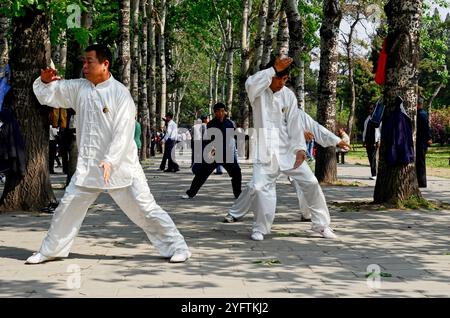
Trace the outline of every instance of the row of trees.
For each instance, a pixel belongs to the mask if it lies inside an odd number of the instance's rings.
[[[129,88],[135,101],[143,131],[143,159],[145,159],[147,129],[159,129],[162,124],[161,117],[169,110],[173,112],[177,121],[189,125],[201,113],[211,113],[211,106],[218,101],[226,103],[232,117],[245,129],[251,124],[251,114],[244,88],[246,78],[266,65],[273,54],[288,54],[294,58],[292,84],[300,106],[316,116],[317,120],[331,131],[335,130],[337,121],[346,126],[352,134],[355,130],[355,118],[365,118],[365,108],[379,98],[384,89],[373,83],[373,68],[383,39],[386,35],[396,40],[391,50],[384,95],[388,113],[393,109],[393,98],[399,94],[403,97],[408,113],[414,117],[418,83],[421,79],[422,93],[430,102],[446,103],[446,94],[440,93],[447,84],[449,59],[447,47],[450,38],[446,24],[430,14],[422,15],[424,9],[422,0],[368,0],[354,1],[324,0],[126,0],[114,1],[100,0],[56,1],[32,0],[1,0],[0,33],[1,67],[9,59],[13,72],[12,82],[15,96],[15,110],[26,140],[28,159],[27,175],[18,185],[6,184],[1,203],[3,209],[26,210],[39,208],[53,198],[47,170],[47,128],[43,113],[33,97],[30,84],[39,74],[39,70],[53,61],[65,78],[80,78],[81,68],[79,59],[85,46],[94,42],[107,43],[114,52],[113,74]],[[413,166],[388,167],[382,159],[374,199],[379,202],[392,202],[420,194],[415,177]],[[336,181],[336,163],[333,147],[324,149],[319,147],[316,162],[316,175],[320,181],[331,182]],[[364,40],[358,33],[358,27],[374,17],[381,21],[377,33]],[[419,63],[428,61],[430,77],[419,72]],[[420,25],[435,30],[435,34],[420,32]],[[350,27],[344,32],[340,27],[344,18]],[[419,37],[428,39],[420,52]],[[368,53],[355,52],[358,47],[369,48]],[[319,71],[310,67],[319,63]]]

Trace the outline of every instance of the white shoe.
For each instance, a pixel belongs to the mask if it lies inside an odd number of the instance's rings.
[[[372,176],[368,178],[371,180],[376,180],[376,176]]]
[[[25,264],[38,264],[53,260],[56,259],[53,257],[48,257],[43,255],[39,252],[36,252],[25,261]]]
[[[180,197],[183,199],[191,199],[194,197],[191,197],[186,194],[185,194]]]
[[[252,231],[251,239],[256,241],[260,241],[264,240],[264,236],[261,232],[255,231],[253,233]]]
[[[177,250],[170,259],[169,263],[177,263],[184,262],[192,256],[191,252],[187,250]]]
[[[337,239],[338,237],[333,231],[330,227],[327,227],[323,229],[318,232],[322,235],[322,237],[329,239]]]

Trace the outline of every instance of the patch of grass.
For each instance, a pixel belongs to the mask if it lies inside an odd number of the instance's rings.
[[[426,166],[430,168],[441,168],[450,169],[449,161],[450,153],[450,145],[442,146],[438,144],[433,144],[428,150],[426,157]],[[362,146],[362,144],[352,144],[351,150],[347,153],[347,157],[369,164],[365,147]],[[362,165],[359,161],[357,164]]]
[[[262,260],[254,261],[253,264],[259,264],[269,266],[280,264],[282,263],[277,259],[270,259],[268,260]]]
[[[338,209],[342,212],[355,212],[362,211],[377,211],[402,210],[427,210],[431,211],[438,210],[445,210],[450,209],[450,204],[442,202],[435,202],[413,196],[407,200],[402,202],[398,202],[394,204],[375,204],[374,202],[366,201],[335,202],[330,202],[329,205],[334,207]]]
[[[404,201],[402,201],[398,202],[398,208],[403,209],[411,209],[416,210],[420,209],[433,210],[438,210],[440,207],[436,204],[423,198],[420,198],[416,196],[411,196],[411,197]]]
[[[337,180],[337,181],[330,183],[321,183],[321,185],[334,186],[351,186],[353,187],[366,186],[366,185],[357,181],[352,182],[348,182],[341,180]]]

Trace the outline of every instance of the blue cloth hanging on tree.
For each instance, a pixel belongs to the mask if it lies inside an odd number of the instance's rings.
[[[414,148],[412,134],[412,122],[411,120],[404,110],[403,105],[403,100],[398,96],[395,101],[396,105],[396,109],[388,114],[386,116],[383,120],[383,125],[381,134],[382,136],[382,141],[385,145],[387,154],[387,163],[394,166],[408,164],[414,162]]]
[[[0,110],[1,112],[4,100],[4,99],[7,93],[10,89],[11,87],[8,82],[9,82],[10,76],[10,69],[9,65],[4,66],[6,67],[0,69]]]

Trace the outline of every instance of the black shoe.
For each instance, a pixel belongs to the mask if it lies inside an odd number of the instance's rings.
[[[51,202],[48,206],[41,209],[40,211],[44,213],[54,213],[55,210],[59,204],[59,202]]]
[[[301,222],[312,222],[311,218],[305,218],[302,214],[301,216]]]

